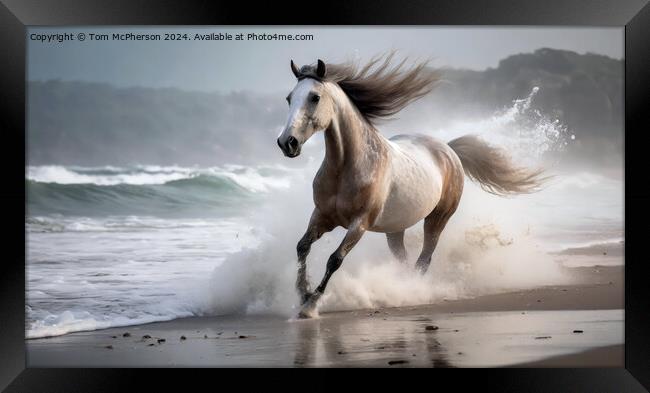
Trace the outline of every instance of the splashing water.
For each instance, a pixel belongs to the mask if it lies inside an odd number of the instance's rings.
[[[498,111],[488,118],[476,121],[457,121],[448,128],[434,131],[431,135],[447,140],[468,134],[477,134],[494,144],[505,148],[516,161],[523,165],[539,165],[551,155],[555,156],[564,151],[570,140],[567,127],[557,119],[553,119],[532,106],[533,101],[540,90],[539,87],[534,87],[526,98],[514,100],[511,106]]]

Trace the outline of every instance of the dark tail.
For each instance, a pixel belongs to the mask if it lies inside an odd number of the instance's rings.
[[[479,183],[484,190],[490,193],[502,196],[516,194],[538,192],[543,182],[549,178],[543,176],[543,169],[532,169],[517,167],[503,149],[491,146],[474,135],[467,135],[453,140],[448,143],[460,159],[465,173],[471,179]]]

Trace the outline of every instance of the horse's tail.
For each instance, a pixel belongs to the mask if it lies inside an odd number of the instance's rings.
[[[544,169],[532,169],[517,167],[503,149],[492,146],[473,135],[467,135],[453,140],[448,143],[460,159],[465,173],[471,179],[478,182],[482,189],[490,193],[501,196],[515,194],[530,193],[538,191],[543,182],[549,178],[542,176]]]

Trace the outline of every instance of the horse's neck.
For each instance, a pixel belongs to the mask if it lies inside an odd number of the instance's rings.
[[[385,148],[385,141],[374,128],[365,121],[348,100],[347,102],[340,103],[336,115],[325,133],[326,154],[324,163],[328,168],[335,169],[338,174],[345,168],[359,170],[373,165],[373,157],[378,157],[378,154],[368,154],[368,152]]]

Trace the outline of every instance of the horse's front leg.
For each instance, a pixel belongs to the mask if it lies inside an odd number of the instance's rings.
[[[307,318],[311,316],[318,300],[324,292],[331,276],[341,265],[344,258],[357,243],[361,238],[365,232],[365,226],[361,220],[356,220],[349,228],[344,238],[339,246],[333,254],[329,258],[326,267],[326,271],[320,284],[313,293],[307,296],[307,301],[303,304],[303,308],[298,316],[302,318]]]
[[[324,219],[317,208],[313,211],[307,230],[296,246],[298,260],[298,271],[296,283],[296,288],[300,297],[301,304],[304,304],[308,299],[310,295],[309,290],[309,283],[306,271],[306,259],[311,249],[311,245],[325,233],[331,231],[333,227],[328,220]]]

